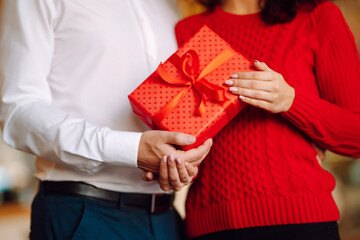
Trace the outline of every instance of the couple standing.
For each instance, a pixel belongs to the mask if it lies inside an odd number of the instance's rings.
[[[188,196],[186,229],[188,237],[202,239],[338,239],[337,221],[339,213],[331,195],[334,185],[334,178],[319,165],[314,143],[321,148],[352,156],[360,156],[360,94],[360,71],[358,53],[351,33],[339,9],[328,1],[273,0],[259,1],[251,0],[201,1],[210,11],[183,20],[174,27],[179,18],[175,2],[170,0],[3,0],[0,47],[1,107],[0,116],[5,143],[38,156],[36,177],[42,181],[32,206],[30,239],[185,239],[185,232],[182,221],[172,206],[174,190],[179,190],[197,176]],[[147,130],[143,123],[133,115],[127,96],[155,70],[160,61],[164,61],[205,23],[235,49],[254,62],[254,72],[235,73],[224,82],[224,86],[249,106],[230,122],[213,140],[209,139],[196,149],[185,151],[176,150],[175,145],[190,145],[195,141],[194,137],[179,133]],[[159,173],[158,181],[154,181],[154,173]]]

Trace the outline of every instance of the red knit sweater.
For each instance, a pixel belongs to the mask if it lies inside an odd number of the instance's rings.
[[[200,167],[199,175],[190,189],[187,201],[186,222],[189,236],[193,237],[217,231],[258,226],[333,221],[339,220],[339,213],[331,194],[335,184],[334,178],[318,164],[312,142],[316,143],[325,149],[345,155],[356,157],[360,157],[360,68],[359,57],[353,37],[339,9],[333,3],[327,2],[318,5],[312,12],[300,11],[292,22],[268,27],[261,19],[259,14],[243,15],[235,15],[224,12],[218,7],[214,12],[201,14],[184,19],[176,25],[177,44],[181,45],[189,39],[204,23],[250,60],[257,59],[266,63],[274,70],[282,74],[287,82],[295,88],[295,99],[289,111],[281,114],[273,114],[259,108],[248,106],[220,132],[214,138],[214,144],[210,153]]]

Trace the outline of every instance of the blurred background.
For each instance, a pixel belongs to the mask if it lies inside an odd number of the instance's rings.
[[[22,240],[28,238],[30,222],[30,206],[37,189],[37,182],[32,176],[35,170],[35,157],[8,147],[0,137],[0,239]],[[322,166],[329,171],[335,176],[337,184],[333,193],[341,214],[341,218],[339,222],[341,239],[344,240],[360,240],[360,159],[352,159],[327,152]],[[333,2],[340,7],[354,35],[359,51],[360,49],[360,0],[336,0]],[[184,17],[202,12],[204,9],[192,0],[178,0],[179,7]],[[184,205],[187,189],[184,189],[177,193],[175,203],[176,207],[182,216],[184,216]]]

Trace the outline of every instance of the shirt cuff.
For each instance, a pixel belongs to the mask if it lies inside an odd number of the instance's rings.
[[[134,168],[138,167],[137,165],[138,151],[140,140],[142,133],[140,132],[134,132],[114,131],[110,131],[107,135],[105,140],[104,151],[105,162],[109,164],[124,167],[129,167]]]

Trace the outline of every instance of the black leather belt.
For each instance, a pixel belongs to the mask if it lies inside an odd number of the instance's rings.
[[[45,194],[55,194],[68,195],[87,198],[118,204],[119,204],[122,200],[125,206],[133,207],[142,209],[147,210],[152,213],[160,213],[168,210],[172,207],[174,198],[174,194],[147,194],[129,193],[117,192],[98,188],[92,185],[83,182],[63,181],[56,182],[54,181],[42,181],[40,186],[43,190]]]

